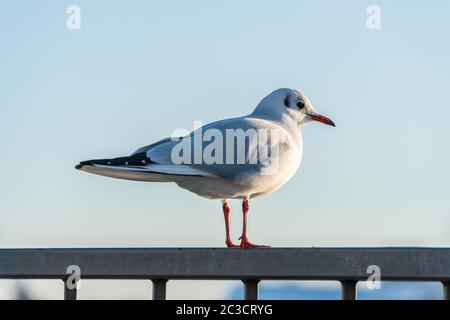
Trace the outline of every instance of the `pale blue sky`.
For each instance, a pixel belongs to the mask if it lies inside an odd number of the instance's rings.
[[[250,240],[275,246],[313,246],[446,245],[450,243],[449,169],[450,101],[449,2],[371,1],[253,1],[87,1],[68,1],[2,1],[0,5],[0,165],[2,169],[0,188],[0,247],[114,246],[224,246],[223,219],[219,202],[203,199],[169,184],[153,184],[114,180],[77,171],[72,168],[78,161],[99,157],[121,156],[170,134],[176,128],[192,128],[195,119],[205,122],[249,113],[262,97],[278,87],[292,87],[305,92],[317,110],[333,119],[338,127],[311,125],[303,129],[305,143],[303,162],[299,171],[289,183],[272,195],[251,202]],[[382,8],[382,28],[378,32],[366,28],[366,7],[374,3]],[[81,30],[69,31],[66,27],[66,8],[71,3],[81,7]],[[241,230],[240,204],[232,202],[233,232],[236,239]]]

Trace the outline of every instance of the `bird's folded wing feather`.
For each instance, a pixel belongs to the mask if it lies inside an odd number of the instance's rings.
[[[186,174],[206,176],[217,176],[233,180],[240,174],[260,171],[262,166],[261,161],[257,161],[256,164],[248,164],[249,157],[255,153],[259,156],[255,149],[258,147],[256,144],[246,143],[244,145],[245,150],[237,150],[238,144],[234,143],[233,149],[234,155],[233,163],[229,163],[225,161],[226,153],[230,151],[225,140],[227,135],[226,129],[237,130],[258,129],[262,128],[266,129],[279,128],[271,122],[261,119],[241,117],[211,123],[197,130],[202,130],[203,134],[208,130],[213,129],[220,133],[224,139],[222,148],[223,154],[222,162],[210,163],[206,163],[203,157],[203,153],[208,145],[212,141],[205,141],[200,134],[194,135],[195,131],[184,137],[177,139],[166,138],[155,143],[139,149],[132,154],[145,153],[152,163],[142,168],[152,167],[150,170],[157,170],[162,173],[177,174],[181,173]],[[180,143],[182,139],[189,139],[190,151],[190,163],[176,164],[173,158],[173,151],[175,146]],[[245,163],[237,163],[237,157],[238,152],[244,152]],[[195,147],[200,146],[201,157],[200,162],[194,161],[199,151]],[[198,144],[198,139],[202,139]]]
[[[188,166],[180,165],[162,165],[152,164],[144,166],[114,165],[110,165],[92,164],[90,165],[83,165],[78,168],[84,171],[95,174],[114,178],[139,181],[166,182],[174,181],[174,177],[215,177],[211,173],[202,171]]]
[[[115,169],[126,172],[129,171],[147,173],[155,173],[172,175],[195,176],[205,176],[214,177],[215,175],[208,172],[204,171],[185,165],[171,165],[149,164],[151,165],[139,166],[116,166]],[[111,168],[111,166],[103,165],[96,165],[96,167],[101,168]]]

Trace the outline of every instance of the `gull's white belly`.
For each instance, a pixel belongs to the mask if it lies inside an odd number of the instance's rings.
[[[276,170],[273,175],[262,175],[257,177],[254,182],[251,197],[255,197],[263,195],[272,193],[278,189],[291,179],[298,169],[301,163],[302,157],[302,141],[300,136],[299,140],[295,142],[297,147],[292,147],[280,154],[280,160]]]

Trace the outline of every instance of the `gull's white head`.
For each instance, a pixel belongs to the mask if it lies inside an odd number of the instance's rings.
[[[263,99],[254,110],[253,115],[257,115],[265,118],[282,121],[287,119],[292,120],[300,126],[302,126],[313,121],[317,121],[328,125],[335,126],[335,124],[328,118],[315,112],[314,108],[308,98],[302,93],[294,89],[282,88],[274,91]]]

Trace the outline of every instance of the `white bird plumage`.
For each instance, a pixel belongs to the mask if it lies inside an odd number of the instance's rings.
[[[244,231],[246,230],[246,215],[248,211],[248,199],[274,192],[289,180],[297,170],[301,162],[303,147],[301,132],[299,128],[312,121],[317,121],[334,126],[333,122],[327,118],[316,113],[308,98],[297,90],[283,88],[274,91],[263,99],[251,113],[245,116],[217,121],[206,125],[194,131],[181,139],[175,139],[167,138],[153,144],[141,148],[128,157],[83,161],[75,168],[91,173],[121,179],[156,182],[174,182],[180,187],[207,198],[222,200],[227,228],[227,246],[234,246],[229,238],[229,230],[226,199],[244,199]],[[200,143],[200,151],[202,156],[210,141],[203,141],[203,134],[210,129],[226,138],[226,130],[254,130],[254,132],[275,130],[277,134],[277,161],[261,161],[259,153],[255,150],[261,142],[244,144],[245,163],[227,162],[209,163],[202,158],[200,162],[178,163],[173,159],[173,150],[183,139],[187,139],[190,146],[199,146],[195,139],[202,139]],[[221,150],[226,157],[228,151],[237,153],[238,144],[233,143],[233,150],[227,149],[226,140]],[[247,239],[245,232],[243,232],[241,247],[247,248],[254,246]],[[250,156],[257,154],[256,163],[250,161]],[[190,159],[194,159],[196,150],[192,147]]]

